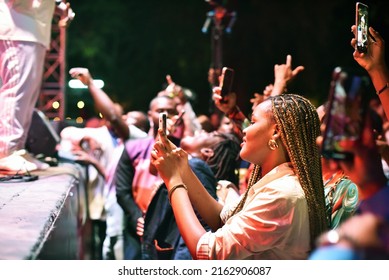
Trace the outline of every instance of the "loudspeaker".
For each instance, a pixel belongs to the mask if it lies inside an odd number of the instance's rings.
[[[59,142],[60,138],[58,134],[52,126],[50,122],[43,112],[35,108],[32,117],[32,122],[29,130],[26,143],[26,147],[29,152],[35,155],[42,154],[47,157],[54,157],[56,153],[56,146]]]

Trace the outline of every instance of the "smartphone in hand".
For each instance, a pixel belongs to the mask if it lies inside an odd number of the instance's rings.
[[[360,2],[356,2],[356,29],[357,27],[356,36],[356,41],[357,39],[356,47],[358,51],[362,53],[366,53],[368,48],[368,39],[369,33],[368,29],[369,27],[368,10],[368,6]]]
[[[366,112],[368,108],[368,90],[370,83],[368,76],[348,70],[337,66],[333,72],[326,112],[324,119],[325,129],[323,137],[322,150],[322,155],[327,158],[333,159],[344,160],[353,159],[353,151],[349,148],[351,143],[359,140],[363,129]]]
[[[230,92],[231,92],[233,83],[234,75],[234,71],[232,68],[224,67],[223,67],[219,85],[221,88],[221,94],[222,98],[220,101],[221,103],[225,103],[227,102],[225,98]]]
[[[163,112],[159,114],[159,128],[163,130],[164,134],[167,135],[167,114],[164,112]]]

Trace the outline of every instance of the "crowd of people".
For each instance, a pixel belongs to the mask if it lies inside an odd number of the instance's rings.
[[[353,156],[344,160],[322,157],[323,137],[331,107],[327,103],[317,107],[301,93],[287,92],[288,84],[304,70],[304,66],[292,67],[292,56],[288,55],[285,63],[274,65],[274,82],[265,87],[263,94],[255,93],[251,100],[252,110],[248,119],[236,104],[236,93],[230,92],[221,103],[220,87],[213,87],[213,100],[220,116],[216,126],[207,115],[198,116],[184,90],[167,75],[167,87],[156,93],[147,112],[135,111],[126,112],[101,89],[96,86],[88,69],[80,67],[70,69],[69,74],[86,85],[104,121],[93,127],[66,127],[61,132],[61,140],[58,150],[61,157],[87,166],[87,213],[93,224],[92,259],[118,260],[145,259],[279,259],[283,260],[352,259],[389,259],[389,208],[387,204],[389,194],[387,164],[389,143],[386,139],[389,109],[389,70],[385,61],[385,43],[379,33],[371,27],[367,53],[361,53],[355,48],[356,40],[351,40],[354,58],[371,82],[378,97],[364,116],[363,126],[358,139],[343,148]],[[0,168],[5,171],[16,171],[16,163],[24,161],[26,169],[48,168],[35,159],[27,158],[28,151],[21,153],[25,140],[22,136],[30,124],[15,117],[23,110],[23,119],[29,119],[32,101],[25,103],[29,110],[22,109],[11,96],[29,96],[33,102],[37,97],[36,93],[17,93],[19,88],[37,92],[38,81],[20,76],[41,73],[34,70],[22,68],[18,79],[8,78],[5,71],[0,71],[2,82],[0,97],[4,117],[0,119]],[[41,54],[27,56],[41,61],[46,45],[17,38],[15,46],[39,49]],[[167,113],[167,132],[159,128],[160,113]],[[47,0],[48,10],[47,22],[54,8],[54,1]],[[6,121],[13,115],[18,128],[12,129]],[[0,9],[18,13],[22,11],[9,9],[5,2],[0,2]],[[0,29],[0,41],[12,41]],[[35,86],[23,85],[20,80],[27,80]],[[30,63],[35,67],[42,68],[40,64]],[[356,34],[356,27],[352,26],[352,32]],[[19,132],[12,137],[10,132]]]

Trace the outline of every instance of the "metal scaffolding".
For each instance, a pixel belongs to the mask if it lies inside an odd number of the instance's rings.
[[[47,51],[44,66],[44,72],[40,96],[38,101],[37,108],[43,112],[49,120],[56,119],[64,120],[65,111],[65,79],[66,61],[65,57],[66,49],[66,28],[57,26],[60,19],[60,15],[55,14],[53,18],[50,50]],[[58,109],[56,105],[59,105]]]

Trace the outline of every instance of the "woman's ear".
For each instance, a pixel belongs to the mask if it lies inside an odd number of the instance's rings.
[[[214,155],[214,151],[210,148],[202,148],[200,151],[202,159],[206,161],[208,159]]]
[[[280,136],[280,132],[277,124],[276,126],[275,124],[274,129],[273,135],[274,139],[278,139]]]

